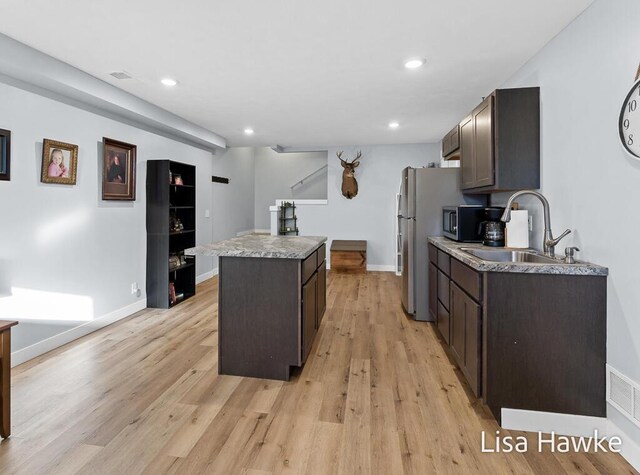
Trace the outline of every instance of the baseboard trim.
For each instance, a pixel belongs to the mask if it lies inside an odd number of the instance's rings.
[[[218,274],[218,268],[215,268],[212,270],[204,273],[197,276],[196,277],[196,284],[199,284],[214,277],[214,276]]]
[[[11,353],[12,367],[16,366],[68,343],[77,339],[132,315],[146,308],[147,303],[146,298],[124,307],[68,330],[24,348]]]
[[[396,270],[394,265],[367,265],[367,271],[371,271],[390,272],[395,272],[395,269]]]
[[[614,423],[608,420],[608,436],[616,436],[620,437],[622,441],[622,445],[620,453],[622,457],[638,471],[640,471],[640,445],[631,438]]]
[[[580,437],[593,437],[595,429],[604,437],[620,437],[622,444],[620,453],[636,470],[640,471],[640,445],[631,438],[614,423],[607,418],[533,411],[503,408],[501,413],[502,417],[502,427],[506,429],[530,432],[542,432],[546,434],[553,432],[557,435]]]
[[[501,426],[506,429],[530,432],[538,432],[549,433],[554,432],[558,435],[582,437],[593,436],[594,430],[598,430],[599,434],[607,434],[607,419],[602,417],[596,417],[568,414],[553,413],[536,411],[503,408],[501,412],[502,418],[502,422]]]
[[[391,265],[367,265],[367,271],[388,272],[395,272],[395,266]],[[330,263],[331,262],[327,261],[327,270],[331,269]]]

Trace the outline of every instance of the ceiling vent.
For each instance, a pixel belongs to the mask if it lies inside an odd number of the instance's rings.
[[[640,427],[640,385],[613,368],[607,364],[607,402],[616,408],[630,420]]]
[[[114,72],[111,72],[110,75],[115,78],[119,80],[130,79],[132,79],[132,76],[126,72],[124,71],[118,71]]]

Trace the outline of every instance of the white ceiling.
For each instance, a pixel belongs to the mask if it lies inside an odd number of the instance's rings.
[[[311,0],[189,0],[182,2],[162,0],[120,0],[98,1],[76,0],[2,0],[0,32],[37,49],[226,137],[229,145],[270,145],[297,146],[436,142],[491,90],[495,89],[587,7],[593,0],[394,0]],[[427,57],[427,64],[418,70],[404,70],[403,62],[412,57]],[[169,90],[158,81],[168,75],[180,81],[178,87]],[[135,79],[115,80],[108,73],[125,69]],[[241,132],[250,125],[256,134],[248,138]],[[392,119],[401,123],[395,131],[386,126]]]

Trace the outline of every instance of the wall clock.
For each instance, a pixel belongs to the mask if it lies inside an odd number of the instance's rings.
[[[619,118],[619,122],[618,126],[620,139],[626,151],[632,155],[635,159],[640,159],[640,82],[637,74],[636,81],[627,95],[623,103]],[[640,67],[638,72],[640,73]]]

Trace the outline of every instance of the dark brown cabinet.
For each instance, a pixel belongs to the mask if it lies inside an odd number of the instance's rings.
[[[428,280],[429,284],[429,309],[432,319],[437,322],[438,308],[437,285],[438,269],[434,263],[430,262],[429,265],[429,276]]]
[[[482,317],[481,306],[476,302],[454,283],[452,283],[450,297],[450,326],[451,330],[450,346],[455,359],[466,378],[472,390],[477,397],[481,394],[481,325]]]
[[[489,96],[472,113],[473,119],[475,152],[475,156],[473,162],[475,166],[475,180],[474,187],[480,187],[493,185],[494,181],[494,155],[492,121],[492,105],[493,97]]]
[[[428,252],[430,261],[429,264],[429,310],[434,320],[439,334],[448,345],[449,341],[450,327],[449,318],[449,308],[450,304],[449,293],[450,258],[448,254],[438,250],[433,245],[429,244]]]
[[[461,170],[461,189],[467,189],[472,188],[475,184],[475,167],[474,134],[473,119],[470,115],[462,121],[460,125],[461,144],[461,162],[460,166]],[[462,159],[463,153],[464,155],[464,159]]]
[[[450,289],[449,280],[449,276],[442,271],[438,271],[438,287],[437,291],[438,295],[438,300],[442,303],[444,307],[448,310],[450,309],[449,297]]]
[[[459,154],[455,153],[460,149],[460,138],[459,125],[456,125],[453,129],[446,134],[442,141],[442,155],[445,160],[452,160],[459,159]]]
[[[318,269],[317,286],[317,307],[316,328],[319,328],[326,309],[326,263],[323,255],[322,259],[322,263]]]
[[[289,381],[292,367],[301,367],[308,358],[326,307],[326,268],[324,243],[304,259],[221,256],[219,260],[218,303],[218,374],[254,377]]]
[[[318,298],[318,276],[316,272],[302,287],[302,360],[306,361],[310,351],[317,329],[317,324],[318,310],[317,306]]]
[[[607,277],[603,275],[566,275],[488,272],[485,276],[483,335],[483,400],[500,423],[502,408],[513,408],[552,413],[606,417],[607,293]]]
[[[450,344],[450,315],[449,311],[445,308],[441,302],[436,303],[438,307],[437,320],[437,328],[445,343]]]
[[[492,103],[493,97],[489,96],[461,123],[462,139],[462,189],[469,189],[493,185],[494,181],[494,167],[492,117]]]
[[[442,250],[429,243],[430,271],[437,274],[435,310],[437,315],[436,328],[449,352],[475,395],[482,398],[499,423],[503,407],[534,411],[606,417],[606,287],[606,275],[564,275],[517,272],[479,272],[453,257],[449,261],[448,281],[445,285],[443,268],[448,262],[441,258]],[[448,309],[442,299],[446,285],[449,289]]]
[[[482,279],[480,274],[456,259],[452,258],[446,253],[429,243],[429,256],[437,256],[429,262],[430,280],[430,310],[434,313],[437,331],[449,348],[475,395],[479,396],[481,392],[482,351],[482,307],[480,303],[482,292]]]
[[[515,89],[500,89],[493,92],[460,123],[461,188],[468,193],[485,193],[540,188],[540,119],[539,88],[517,88]]]
[[[464,315],[464,310],[465,302],[463,298],[465,293],[456,285],[454,283],[451,287],[451,294],[450,294],[452,310],[450,314],[451,324],[451,330],[450,347],[459,365],[464,363],[465,334]]]
[[[302,287],[301,313],[302,323],[302,332],[301,361],[305,362],[309,354],[315,336],[320,325],[326,309],[326,276],[325,245],[323,244],[320,248],[304,260],[301,265]]]

